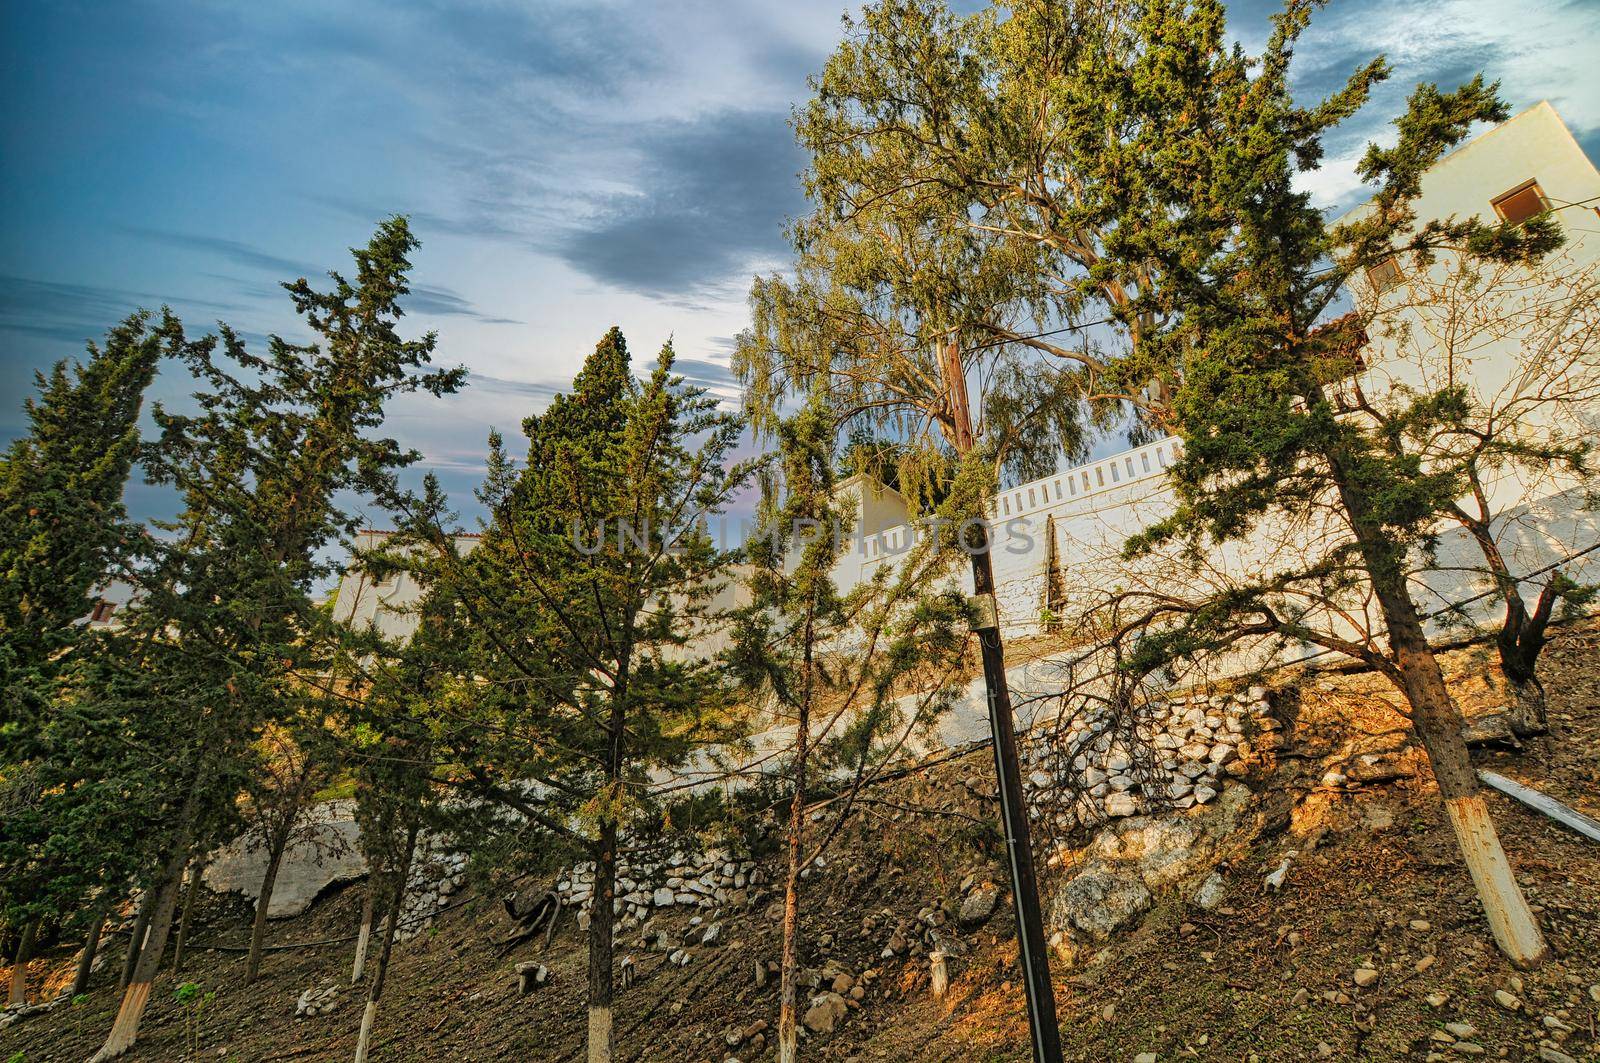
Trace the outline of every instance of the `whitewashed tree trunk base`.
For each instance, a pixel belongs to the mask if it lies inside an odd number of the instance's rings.
[[[97,1063],[120,1056],[129,1050],[134,1043],[139,1024],[151,993],[152,982],[133,982],[126,988],[114,1025],[104,1045],[91,1059],[90,1063]]]
[[[1504,954],[1515,964],[1522,967],[1536,966],[1546,958],[1547,948],[1538,925],[1510,868],[1482,796],[1474,795],[1446,800],[1445,807],[1496,942]]]
[[[370,1037],[378,1008],[378,1001],[367,1001],[363,1013],[355,1055],[355,1063],[366,1063],[368,1056]]]
[[[611,1007],[590,1007],[588,1013],[588,1028],[587,1059],[588,1063],[612,1063],[613,1057],[612,1041],[613,1029],[613,1013]]]

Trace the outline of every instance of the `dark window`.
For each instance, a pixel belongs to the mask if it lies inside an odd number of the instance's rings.
[[[1514,224],[1520,224],[1547,211],[1550,207],[1536,180],[1530,180],[1491,200],[1492,205],[1498,216],[1505,221]]]
[[[1374,291],[1381,295],[1403,283],[1404,277],[1396,257],[1391,256],[1367,269],[1367,278]]]

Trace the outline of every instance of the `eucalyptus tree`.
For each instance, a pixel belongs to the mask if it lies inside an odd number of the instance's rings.
[[[1303,107],[1290,94],[1289,62],[1315,4],[1291,0],[1261,54],[1252,58],[1228,43],[1220,1],[1143,4],[1132,46],[1119,61],[1127,90],[1104,99],[1128,134],[1102,153],[1089,197],[1118,236],[1099,268],[1128,280],[1148,276],[1133,305],[1154,323],[1117,368],[1125,382],[1159,379],[1171,389],[1171,418],[1186,446],[1171,475],[1178,501],[1173,513],[1129,542],[1130,557],[1165,551],[1182,564],[1198,565],[1210,546],[1299,529],[1259,572],[1240,573],[1217,594],[1186,593],[1179,581],[1120,602],[1137,641],[1129,666],[1144,675],[1175,659],[1219,652],[1258,640],[1298,640],[1347,654],[1392,681],[1421,740],[1496,941],[1513,962],[1535,964],[1546,947],[1498,841],[1461,736],[1462,722],[1427,637],[1408,579],[1465,490],[1460,465],[1428,465],[1407,444],[1407,436],[1437,421],[1448,396],[1429,391],[1398,400],[1388,425],[1341,414],[1335,387],[1356,371],[1363,338],[1357,320],[1329,318],[1346,280],[1398,253],[1425,264],[1443,251],[1490,260],[1530,261],[1551,250],[1560,238],[1546,219],[1515,226],[1458,218],[1421,221],[1414,210],[1423,174],[1479,122],[1502,120],[1507,109],[1480,77],[1449,93],[1425,83],[1412,94],[1391,147],[1370,146],[1357,171],[1378,188],[1370,209],[1343,225],[1329,224],[1298,185],[1299,176],[1320,164],[1323,137],[1362,106],[1388,70],[1380,58],[1362,66],[1329,98]],[[1368,595],[1375,615],[1362,619]]]
[[[779,424],[779,467],[763,480],[762,518],[748,547],[750,602],[740,613],[730,660],[747,696],[763,713],[763,723],[792,733],[786,753],[790,797],[780,979],[778,1058],[785,1063],[797,1059],[797,982],[800,929],[799,885],[802,873],[824,853],[854,809],[856,797],[917,739],[927,741],[954,698],[966,639],[966,605],[959,593],[936,589],[947,581],[951,555],[933,540],[914,545],[897,565],[880,566],[873,578],[842,596],[833,580],[852,514],[836,494],[835,431],[831,415],[814,401]],[[819,836],[808,838],[808,804],[814,787],[841,791]]]
[[[116,1057],[133,1045],[171,922],[183,870],[193,854],[211,847],[235,820],[235,800],[253,766],[252,747],[261,729],[299,696],[299,670],[315,670],[323,618],[313,604],[314,587],[329,571],[323,549],[355,528],[356,519],[340,507],[345,492],[395,503],[396,471],[419,456],[378,433],[391,398],[420,390],[439,396],[460,387],[462,370],[430,370],[437,337],[401,338],[399,326],[415,240],[404,217],[383,221],[367,246],[353,250],[355,276],[331,272],[328,292],[302,279],[283,285],[313,342],[298,344],[273,335],[264,354],[253,354],[232,329],[191,341],[172,320],[166,340],[200,383],[192,412],[154,411],[161,437],[142,457],[151,480],[176,488],[185,505],[143,580],[144,593],[127,626],[136,646],[99,699],[95,711],[125,721],[136,742],[123,742],[124,756],[151,770],[162,813],[141,824],[154,853],[144,880],[154,899],[149,937],[134,967],[115,1025],[96,1058]]]
[[[128,871],[122,849],[70,831],[68,825],[100,821],[86,811],[97,806],[105,790],[92,781],[86,790],[60,789],[60,765],[51,760],[63,735],[52,729],[53,707],[72,695],[70,678],[79,658],[103,641],[87,624],[100,589],[136,556],[140,535],[127,519],[122,496],[140,444],[139,419],[145,393],[156,372],[163,348],[161,326],[139,311],[108,332],[103,345],[89,344],[84,361],[61,361],[36,378],[37,395],[24,402],[27,430],[0,459],[0,760],[0,919],[21,932],[9,998],[15,1004],[25,999],[27,960],[41,920],[72,920],[92,896],[114,888]]]
[[[513,813],[551,843],[584,854],[596,867],[589,927],[588,1059],[607,1062],[613,1055],[615,887],[619,840],[625,829],[658,820],[656,776],[684,768],[742,733],[743,719],[725,672],[699,641],[727,621],[715,600],[732,578],[735,553],[714,542],[707,528],[749,478],[751,464],[731,460],[743,423],[672,372],[674,353],[668,345],[647,380],[633,378],[625,339],[615,327],[604,336],[573,382],[572,390],[522,423],[529,444],[525,464],[512,461],[499,434],[490,436],[489,473],[478,495],[491,515],[480,545],[463,559],[456,556],[436,491],[413,509],[408,534],[428,544],[457,616],[461,674],[472,677],[473,698],[443,707],[440,757],[458,762],[461,786]]]
[[[937,496],[939,516],[965,532],[959,545],[971,558],[973,589],[980,598],[979,643],[984,659],[1033,1036],[1040,1059],[1058,1058],[1057,1032],[1014,739],[989,547],[988,506],[1000,478],[1036,478],[1087,454],[1089,430],[1125,424],[1131,403],[1100,386],[1107,360],[1085,327],[1100,299],[1094,275],[1061,260],[1055,241],[1015,238],[987,223],[979,171],[991,142],[986,131],[1008,129],[992,75],[999,20],[993,13],[958,18],[936,4],[888,0],[868,7],[816,79],[814,99],[797,113],[797,136],[811,157],[803,180],[813,209],[791,229],[796,258],[788,277],[757,278],[751,293],[753,326],[741,335],[734,359],[756,429],[772,428],[787,401],[822,393],[840,433],[860,432],[895,443],[896,479],[919,513]],[[1039,344],[1062,332],[1078,333],[1077,346]]]

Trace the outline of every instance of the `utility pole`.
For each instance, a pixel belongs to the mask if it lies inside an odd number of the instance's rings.
[[[959,544],[970,553],[977,618],[973,625],[980,644],[998,787],[1035,1063],[1061,1063],[1062,1058],[1051,978],[1016,741],[1014,717],[1007,683],[991,557],[988,519],[980,518],[975,524],[975,535]],[[941,346],[941,371],[949,397],[954,447],[964,456],[974,445],[967,385],[957,346],[953,339]]]

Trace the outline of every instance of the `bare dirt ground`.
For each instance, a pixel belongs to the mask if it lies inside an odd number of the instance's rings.
[[[1535,972],[1516,972],[1494,949],[1429,779],[1405,775],[1352,790],[1317,788],[1313,766],[1289,754],[1263,787],[1278,788],[1291,816],[1235,854],[1226,870],[1231,890],[1222,907],[1204,912],[1166,894],[1135,929],[1085,964],[1057,968],[1058,1017],[1069,1059],[1261,1060],[1469,1058],[1600,1060],[1600,847],[1499,795],[1489,800],[1506,849],[1542,923],[1554,956]],[[889,929],[929,905],[955,906],[968,875],[1004,880],[991,814],[978,796],[992,781],[986,753],[884,786],[803,895],[808,964],[876,975],[836,1032],[803,1040],[802,1058],[819,1060],[1022,1061],[1029,1058],[1008,906],[965,937],[970,953],[953,966],[951,991],[934,1001],[925,956],[880,957]],[[547,954],[536,940],[503,957],[494,948],[511,927],[497,899],[477,897],[445,915],[434,930],[398,948],[379,1016],[373,1060],[575,1060],[583,1058],[585,962],[582,938],[567,917]],[[270,953],[259,983],[244,988],[242,953],[201,950],[181,975],[161,974],[132,1061],[182,1060],[194,1032],[200,1058],[250,1061],[347,1059],[353,1055],[362,991],[345,989],[333,1014],[296,1019],[295,1002],[302,989],[348,979],[352,944],[341,942]],[[638,947],[637,930],[620,938],[642,975],[619,999],[619,1059],[684,1061],[773,1058],[728,1046],[726,1031],[776,1017],[776,987],[756,985],[755,965],[777,955],[778,928],[767,896],[746,912],[724,914],[724,944],[695,947],[688,967],[669,967],[664,953]],[[1519,751],[1480,752],[1477,761],[1600,818],[1600,623],[1591,621],[1561,630],[1544,665],[1552,731]],[[0,1061],[23,1063],[88,1059],[111,1024],[122,946],[117,938],[87,997],[0,1031]],[[323,897],[306,916],[272,926],[275,942],[311,942],[348,936],[358,922],[359,888]],[[202,943],[243,943],[248,909],[235,900],[209,897],[195,936]],[[34,990],[70,980],[71,945],[51,950],[32,966]],[[552,983],[528,997],[517,995],[514,964],[534,957],[550,965]],[[187,1015],[173,997],[182,980],[217,993],[199,1016]],[[1280,891],[1262,882],[1290,848],[1298,851]],[[676,932],[691,916],[678,911],[655,920]],[[1357,987],[1356,968],[1376,970],[1377,981]],[[1363,677],[1336,677],[1332,687],[1362,688]],[[1497,989],[1515,997],[1514,1010],[1495,1000]]]

